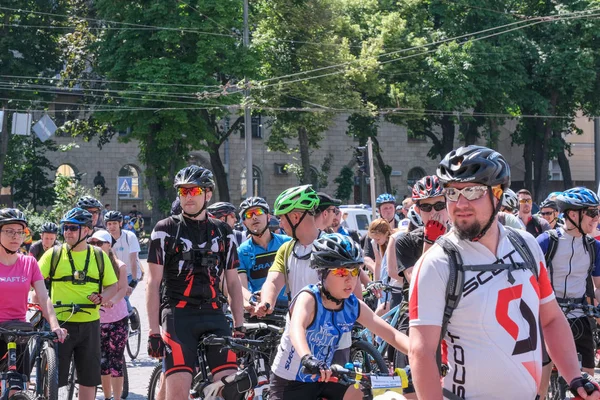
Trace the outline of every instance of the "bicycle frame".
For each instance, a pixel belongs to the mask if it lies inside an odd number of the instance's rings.
[[[355,336],[363,340],[368,342],[376,347],[379,352],[383,354],[389,345],[387,342],[383,341],[378,345],[375,343],[373,343],[373,336],[370,331],[366,327],[355,334]],[[402,303],[400,303],[380,317],[394,328],[403,314],[401,308]]]

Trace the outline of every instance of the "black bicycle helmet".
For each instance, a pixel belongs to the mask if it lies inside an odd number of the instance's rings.
[[[8,224],[17,223],[27,227],[27,220],[23,212],[17,209],[13,208],[4,208],[0,210],[0,226]]]
[[[232,213],[234,214],[236,213],[236,209],[234,205],[228,202],[217,202],[207,207],[207,211],[215,218],[220,218],[224,216],[228,215]]]
[[[469,145],[471,146],[461,147],[448,153],[440,163],[437,169],[437,174],[441,182],[445,185],[452,182],[463,183],[477,183],[492,187],[498,185],[504,190],[510,186],[510,169],[508,164],[501,154],[491,149],[481,146]]]
[[[111,222],[109,221],[118,222],[122,222],[123,220],[123,216],[121,212],[113,210],[114,211],[108,211],[104,216],[104,222]]]
[[[58,225],[52,222],[45,222],[41,227],[41,233],[45,233],[58,234]]]
[[[241,219],[243,219],[243,215],[248,209],[258,207],[262,208],[266,213],[270,212],[269,206],[265,199],[258,197],[250,197],[241,202],[239,209],[239,214]]]
[[[214,180],[213,173],[209,170],[205,168],[194,165],[191,165],[180,170],[175,177],[174,182],[174,187],[177,188],[182,185],[188,184],[192,184],[204,188],[214,188],[215,185]]]
[[[364,264],[363,254],[360,245],[349,237],[338,233],[333,233],[324,235],[314,241],[312,249],[310,266],[314,269],[318,269],[351,268],[355,268]]]
[[[99,210],[103,208],[103,205],[95,198],[91,196],[83,196],[77,201],[76,206],[76,207],[81,208],[86,210],[92,208],[98,208]]]
[[[92,228],[92,214],[86,210],[78,207],[77,207],[68,211],[63,217],[60,222],[61,224],[68,223],[80,225],[85,226]]]

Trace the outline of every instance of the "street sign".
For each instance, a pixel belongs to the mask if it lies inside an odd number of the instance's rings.
[[[122,195],[131,194],[132,192],[132,177],[118,177],[118,194]]]
[[[35,132],[39,139],[43,142],[48,139],[54,134],[57,129],[56,125],[46,113],[33,127],[34,132]]]

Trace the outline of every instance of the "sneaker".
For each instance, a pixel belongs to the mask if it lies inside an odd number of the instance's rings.
[[[135,331],[139,330],[140,326],[140,322],[137,314],[135,313],[131,313],[129,316],[130,323],[131,329]]]

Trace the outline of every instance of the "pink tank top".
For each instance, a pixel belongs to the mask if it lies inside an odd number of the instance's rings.
[[[100,323],[111,323],[119,321],[128,316],[127,304],[124,298],[116,304],[114,304],[112,308],[101,307],[100,312]],[[122,261],[118,260],[119,265],[119,269],[127,267]]]

